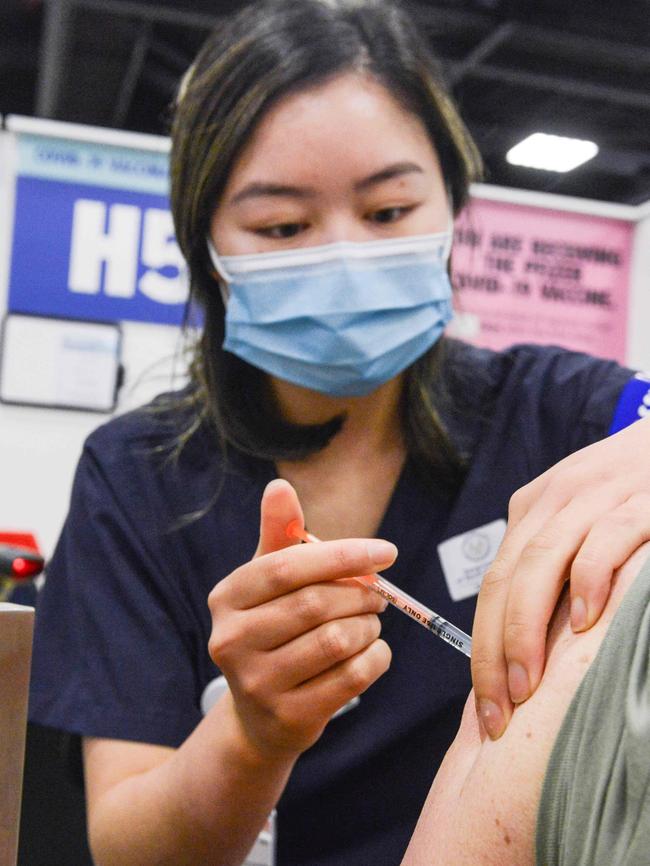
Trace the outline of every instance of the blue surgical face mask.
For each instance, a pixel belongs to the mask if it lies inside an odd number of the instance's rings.
[[[300,386],[335,396],[364,396],[405,369],[438,340],[452,315],[452,291],[446,268],[451,244],[451,231],[441,233],[359,243],[342,242],[316,247],[260,254],[220,257],[209,240],[210,258],[225,284],[226,328],[223,348],[266,372]]]

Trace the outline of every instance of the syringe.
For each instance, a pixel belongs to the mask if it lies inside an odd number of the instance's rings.
[[[470,636],[403,591],[379,574],[370,574],[355,578],[359,582],[383,596],[388,602],[406,614],[450,645],[471,658],[471,651],[472,641]],[[290,537],[299,539],[305,542],[321,542],[317,537],[301,528],[300,521],[294,519],[286,526],[286,534]]]

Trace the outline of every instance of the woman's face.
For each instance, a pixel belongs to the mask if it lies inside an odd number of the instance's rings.
[[[264,117],[233,168],[220,203],[211,220],[211,237],[220,255],[246,254],[320,245],[340,241],[364,241],[444,231],[447,227],[448,211],[446,188],[437,157],[421,119],[404,109],[383,86],[365,75],[348,73],[322,85],[284,98]]]

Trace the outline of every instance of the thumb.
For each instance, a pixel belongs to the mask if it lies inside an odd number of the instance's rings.
[[[263,494],[261,504],[260,536],[255,556],[260,556],[295,544],[296,540],[287,535],[286,528],[290,522],[297,520],[302,528],[304,524],[304,518],[301,506],[296,492],[288,481],[281,479],[275,479],[266,486]]]

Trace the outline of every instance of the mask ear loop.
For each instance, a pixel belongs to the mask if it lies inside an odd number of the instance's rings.
[[[228,284],[231,279],[225,268],[217,251],[212,242],[209,236],[206,239],[207,247],[210,258],[216,272],[216,276],[220,277],[219,287],[224,306],[226,306],[229,298]]]

